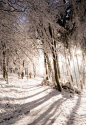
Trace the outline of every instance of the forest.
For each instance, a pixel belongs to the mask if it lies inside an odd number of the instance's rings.
[[[7,81],[8,83],[8,74],[9,70],[16,69],[19,75],[19,77],[23,77],[25,70],[27,73],[27,75],[32,72],[30,68],[28,67],[33,67],[34,76],[36,74],[37,59],[40,58],[39,53],[41,52],[42,55],[44,59],[44,66],[47,78],[50,79],[52,76],[52,80],[54,80],[58,90],[61,91],[61,87],[59,81],[62,81],[64,78],[64,81],[68,81],[78,86],[82,86],[85,84],[86,62],[85,58],[86,54],[86,1],[84,0],[58,0],[60,1],[52,0],[32,0],[34,1],[26,0],[1,0],[0,3],[0,37],[0,63],[1,69],[3,72],[3,76]]]
[[[59,92],[63,93],[63,89],[70,89],[68,93],[74,93],[74,92],[78,94],[82,92],[85,88],[86,82],[86,0],[0,0],[0,74],[5,82],[6,82],[5,86],[10,86],[10,79],[12,76],[12,74],[16,75],[21,82],[23,87],[25,87],[25,83],[23,86],[23,81],[26,77],[28,83],[32,78],[35,79],[37,78],[42,79],[41,86],[52,87]],[[47,125],[47,121],[46,123],[42,125]],[[69,122],[66,124],[71,125]],[[34,121],[32,125],[35,125]],[[60,125],[60,123],[54,125]],[[25,124],[19,124],[22,125],[27,125]],[[69,94],[70,97],[73,96]],[[81,125],[85,125],[84,123]],[[33,86],[33,81],[32,84]]]

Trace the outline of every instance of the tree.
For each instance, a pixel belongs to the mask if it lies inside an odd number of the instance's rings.
[[[23,67],[22,63],[25,58],[26,63],[27,63],[29,59],[29,62],[32,62],[33,60],[33,56],[37,56],[37,50],[35,44],[33,44],[33,40],[28,36],[28,32],[26,26],[27,22],[25,17],[25,13],[24,15],[22,13],[18,13],[15,11],[13,11],[9,10],[10,4],[9,6],[9,2],[6,1],[6,4],[4,1],[0,1],[0,18],[1,16],[0,21],[1,21],[0,26],[1,29],[0,34],[0,40],[1,38],[0,45],[0,49],[1,57],[3,61],[3,76],[7,82],[8,84],[8,66],[10,65],[9,63],[13,62],[12,65],[12,67],[16,65],[16,67],[20,68],[19,65],[22,65],[22,69],[24,69],[24,65]],[[23,19],[21,19],[21,16],[23,15]],[[13,10],[12,7],[11,9]],[[27,58],[28,56],[28,60]]]
[[[86,2],[85,0],[81,1],[77,0],[57,0],[59,1],[53,0],[36,0],[30,1],[32,0],[14,1],[6,1],[2,0],[0,3],[0,10],[7,13],[7,15],[10,11],[11,15],[10,18],[15,12],[16,18],[17,19],[14,19],[10,22],[16,22],[11,24],[14,28],[17,33],[15,36],[14,33],[14,31],[12,36],[14,35],[15,37],[16,38],[12,41],[16,41],[16,45],[18,45],[18,48],[16,49],[19,56],[22,52],[23,53],[28,56],[28,54],[26,53],[32,52],[27,49],[28,48],[32,47],[32,51],[34,48],[38,48],[39,45],[42,45],[42,49],[45,56],[45,63],[47,62],[48,67],[52,67],[51,69],[53,70],[56,84],[59,91],[61,91],[61,89],[59,81],[60,75],[59,64],[58,57],[59,59],[59,52],[63,54],[64,56],[67,51],[66,60],[69,59],[68,64],[66,61],[66,68],[67,72],[69,70],[67,65],[70,65],[71,60],[73,57],[72,52],[74,51],[74,47],[76,46],[78,51],[78,48],[83,48],[85,54],[86,36],[86,26],[85,28],[86,23],[86,19],[84,15],[86,15],[85,8],[86,10]],[[64,46],[65,52],[60,50],[59,42],[62,47]],[[49,60],[50,60],[49,55],[53,56],[52,57],[53,63],[52,65]],[[70,73],[70,78],[72,75],[70,71]],[[32,53],[34,54],[34,50]],[[29,57],[30,58],[31,58],[30,54]],[[17,32],[16,27],[18,30]],[[14,26],[12,25],[15,24]],[[82,30],[82,34],[81,32]],[[29,43],[28,41],[29,39]]]

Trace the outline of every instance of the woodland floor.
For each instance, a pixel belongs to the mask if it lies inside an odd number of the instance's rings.
[[[86,87],[80,95],[75,94],[75,95],[68,93],[64,91],[61,93],[54,89],[48,86],[42,86],[41,84],[42,78],[38,77],[37,77],[34,79],[28,79],[28,82],[26,78],[22,79],[24,80],[20,79],[18,81],[17,75],[13,74],[12,73],[9,77],[9,84],[5,84],[7,83],[3,80],[2,75],[0,75],[0,125],[86,125]]]

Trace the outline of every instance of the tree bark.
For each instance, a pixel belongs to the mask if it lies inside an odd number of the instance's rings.
[[[50,75],[52,70],[49,58],[48,54],[44,52],[44,59],[46,59],[46,66],[45,66],[47,69],[47,73],[50,78]],[[44,63],[45,65],[45,60]],[[48,64],[48,69],[47,67]]]
[[[48,81],[48,74],[47,65],[46,54],[44,51],[44,64],[46,72],[47,79]]]
[[[55,58],[55,54],[53,52],[53,59],[54,71],[55,79],[57,86],[56,86],[58,91],[62,92],[61,91],[61,86],[60,85],[58,76],[57,71],[56,62]]]
[[[9,59],[8,56],[6,61],[7,61],[6,73],[6,79],[8,85],[8,65]]]
[[[56,54],[56,58],[57,66],[57,71],[58,77],[60,80],[60,72],[59,65],[58,56]]]
[[[54,52],[54,48],[52,46],[52,50],[53,60],[54,71],[55,79],[57,86],[56,85],[57,89],[57,90],[61,92],[61,87],[59,82],[58,73],[57,69],[58,71],[57,66],[57,56],[56,58],[57,55],[58,54]],[[54,41],[53,43],[56,50],[56,42]]]
[[[5,57],[5,51],[3,51],[3,77],[5,80],[6,76],[6,70]]]

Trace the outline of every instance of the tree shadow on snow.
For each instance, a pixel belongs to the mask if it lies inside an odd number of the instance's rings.
[[[54,89],[53,88],[51,92],[46,91],[52,88],[48,87],[43,90],[40,90],[40,92],[35,92],[37,93],[27,96],[28,97],[18,98],[4,97],[3,100],[4,100],[8,103],[5,104],[1,103],[0,105],[0,109],[4,109],[5,111],[4,113],[0,113],[0,124],[4,125],[7,124],[5,125],[13,124],[22,119],[23,116],[28,116],[31,110],[33,110],[39,106],[43,105],[43,104],[48,102],[52,97],[58,97],[59,94],[63,95],[59,98],[57,98],[53,103],[53,99],[51,103],[52,104],[47,105],[46,104],[47,108],[46,110],[42,108],[39,112],[42,110],[43,111],[41,115],[40,113],[40,117],[39,115],[31,124],[29,120],[28,123],[28,125],[37,125],[42,119],[43,121],[43,125],[46,125],[49,120],[50,124],[52,124],[55,120],[55,118],[52,119],[53,115],[57,112],[58,112],[58,110],[61,104],[67,100],[69,98],[65,98],[63,94],[59,92],[58,91]],[[17,86],[5,85],[6,86],[3,88],[8,88],[10,92],[13,91],[20,93],[20,90],[17,88],[21,88],[22,87]],[[22,89],[24,90],[31,91],[31,89],[34,90],[38,89],[43,86],[39,85],[30,85],[28,88],[24,87]],[[24,102],[24,100],[28,99],[32,99],[30,98],[34,98],[34,100],[30,102],[27,102],[26,104],[26,101],[22,104],[9,103],[12,101],[16,101],[15,102],[19,100],[19,101],[23,101]],[[40,94],[43,94],[45,92],[47,93],[41,97],[39,95],[39,98],[35,99],[35,95],[36,96]],[[7,92],[8,91],[3,89],[3,92]],[[59,112],[57,117],[58,117],[61,112]],[[2,101],[2,97],[0,100],[1,101]],[[37,115],[37,113],[35,112],[36,114],[34,115]],[[16,89],[14,89],[12,88],[16,88]],[[78,101],[77,103],[79,103]],[[69,125],[68,123],[67,125]],[[74,110],[75,112],[75,109]],[[71,115],[72,117],[72,114]]]
[[[49,125],[55,121],[55,118],[52,119],[52,117],[57,111],[58,113],[58,109],[63,102],[64,102],[68,99],[64,99],[63,101],[63,98],[61,98],[59,99],[49,106],[49,108],[44,112],[36,119],[31,123],[27,124],[30,125],[37,125],[40,121],[44,119],[44,124],[42,121],[42,125],[46,125],[46,124],[50,119],[50,121]],[[57,115],[59,116],[61,112]],[[60,101],[61,103],[59,103]]]
[[[78,98],[76,104],[72,110],[71,115],[70,113],[70,117],[66,124],[67,125],[74,125],[75,119],[76,121],[77,110],[79,109],[81,100],[81,96],[78,96]]]
[[[0,106],[1,110],[3,108],[7,109],[6,112],[2,113],[0,113],[0,124],[4,125],[6,122],[6,125],[13,124],[22,119],[23,118],[19,116],[25,115],[25,116],[29,115],[30,111],[35,108],[45,103],[50,99],[52,99],[50,98],[58,95],[62,93],[58,92],[57,94],[57,90],[51,90],[53,91],[49,92],[45,95],[42,96],[44,97],[38,97],[40,98],[36,99],[33,101],[22,104],[11,104],[13,103],[4,104],[4,107],[2,103]],[[48,118],[49,120],[53,115],[53,113],[55,113],[60,105],[61,104],[57,102],[61,102],[62,105],[62,102],[66,101],[66,99],[64,99],[61,97],[62,98],[58,99],[52,104],[50,106],[47,110],[36,119],[35,120],[33,123],[30,124],[34,125],[39,121],[43,119],[43,115],[44,117],[48,116],[46,120],[45,119],[44,124],[46,124]],[[37,93],[32,95],[32,97],[32,98],[41,93],[47,90],[49,88],[45,89],[44,91],[41,91]],[[27,98],[29,98],[27,99],[31,98],[31,96],[30,96],[23,98],[23,100]],[[11,98],[9,98],[8,102],[10,100],[11,102]],[[5,99],[8,99],[8,98],[5,97]],[[14,108],[14,111],[13,109],[11,108]],[[14,102],[16,99],[15,97],[15,99]],[[51,112],[50,114],[48,113]],[[54,111],[53,109],[54,107]],[[20,98],[19,99],[20,101]],[[12,112],[11,110],[12,109]]]
[[[46,89],[36,93],[32,95],[26,97],[16,98],[11,98],[7,97],[1,98],[0,96],[0,100],[6,100],[4,101],[12,100],[10,101],[20,100],[24,100],[38,95],[41,93],[45,92],[50,89],[48,88],[46,88]],[[17,93],[21,93],[17,90],[10,90],[10,92],[13,91],[11,92],[15,91]],[[2,92],[8,92],[6,91],[8,90],[4,91]],[[25,92],[27,91],[23,91],[21,92]],[[0,103],[0,105],[1,105],[1,104]]]

